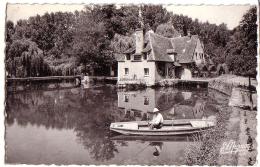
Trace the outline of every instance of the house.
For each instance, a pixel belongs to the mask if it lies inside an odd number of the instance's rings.
[[[203,49],[203,45],[197,35],[192,35],[188,34],[187,36],[171,38],[164,37],[153,32],[154,31],[148,31],[144,36],[143,29],[138,29],[136,32],[136,44],[135,48],[131,48],[123,53],[117,56],[118,68],[118,85],[131,84],[138,84],[142,83],[148,86],[151,86],[164,79],[191,79],[192,77],[193,69],[198,65],[205,62],[205,58]]]

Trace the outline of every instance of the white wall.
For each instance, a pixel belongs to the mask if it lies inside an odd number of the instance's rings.
[[[183,70],[181,75],[181,79],[191,79],[192,78],[192,74],[190,69],[184,68],[184,70]]]
[[[118,84],[134,83],[138,82],[137,83],[141,81],[141,82],[145,82],[147,85],[148,86],[154,85],[155,81],[155,62],[150,62],[146,60],[138,61],[125,60],[125,62],[118,62]],[[149,68],[149,76],[145,76],[144,73],[144,68]],[[129,70],[129,74],[127,75],[125,75],[125,68],[128,68]],[[121,79],[127,79],[126,78],[131,80],[129,81],[125,81]],[[138,80],[134,80],[134,75],[136,75],[136,79]]]

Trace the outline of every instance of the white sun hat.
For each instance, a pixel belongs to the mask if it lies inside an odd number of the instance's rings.
[[[153,113],[159,112],[159,109],[158,108],[154,108],[153,111]]]

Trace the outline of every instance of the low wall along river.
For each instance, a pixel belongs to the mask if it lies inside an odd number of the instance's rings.
[[[257,106],[257,96],[256,92],[252,92],[247,89],[248,83],[243,82],[238,84],[242,77],[234,77],[228,81],[222,78],[217,78],[210,81],[208,85],[209,88],[217,90],[229,96],[229,101],[228,105],[232,108],[231,109],[229,120],[227,124],[226,139],[225,143],[234,143],[234,145],[249,146],[248,150],[239,151],[236,157],[234,154],[236,155],[236,152],[232,154],[225,154],[220,156],[219,164],[228,165],[252,165],[256,163],[257,149],[256,137],[257,131],[256,125],[257,123],[256,116],[257,110],[256,112]],[[255,83],[253,86],[256,87]]]

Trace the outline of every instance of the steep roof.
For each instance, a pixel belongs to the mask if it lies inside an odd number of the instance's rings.
[[[117,61],[125,61],[125,54],[118,53],[114,53],[114,56]]]
[[[150,42],[153,54],[151,55],[153,55],[150,60],[159,61],[166,61],[170,62],[173,61],[169,55],[167,53],[167,49],[173,49],[173,47],[170,38],[167,38],[157,34],[153,33],[149,33],[149,42]]]
[[[193,35],[190,37],[186,36],[182,37],[168,38],[157,34],[150,31],[148,31],[145,35],[146,40],[145,45],[145,49],[144,47],[143,52],[147,52],[151,51],[151,52],[148,56],[148,60],[153,61],[160,61],[173,62],[173,61],[172,57],[168,54],[167,55],[167,50],[169,51],[173,51],[177,53],[177,55],[176,59],[177,59],[179,63],[189,63],[194,62],[193,58],[193,54],[195,50],[198,40],[199,40],[198,35]],[[116,55],[117,62],[118,61],[124,61],[124,56],[123,54],[127,54],[134,53],[135,49],[136,48],[130,48],[122,54],[121,54]]]
[[[154,33],[150,33],[149,35],[150,39],[149,41],[153,52],[153,56],[151,60],[158,61],[173,61],[171,57],[167,54],[167,50],[173,49],[177,54],[177,55],[176,59],[180,62],[178,63],[189,63],[193,62],[193,54],[197,44],[198,38],[197,34],[190,37],[186,36],[185,37],[167,38],[160,35]]]
[[[172,38],[171,41],[174,48],[177,53],[177,61],[178,59],[180,63],[188,63],[193,62],[193,54],[195,50],[197,44],[198,38],[198,36],[196,35],[194,35],[190,37],[187,36],[183,37]]]

